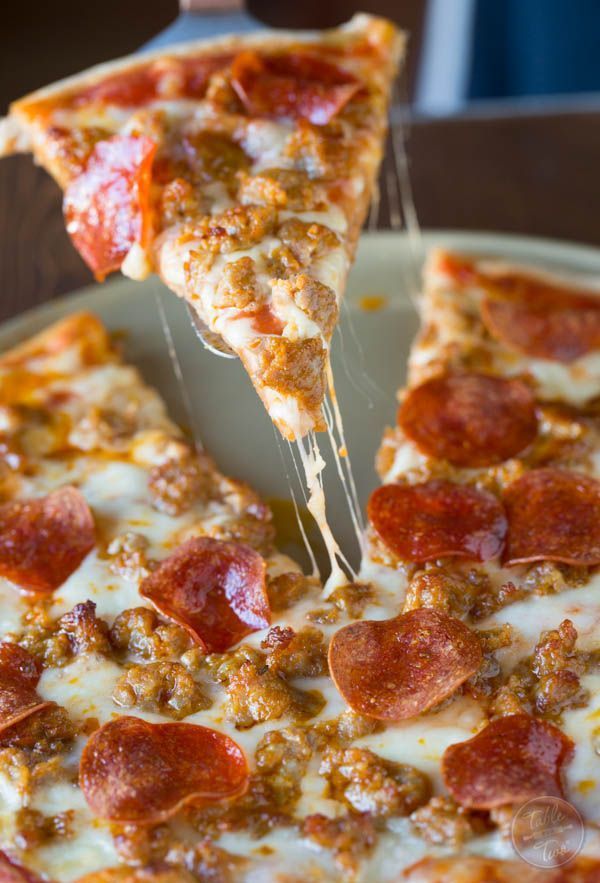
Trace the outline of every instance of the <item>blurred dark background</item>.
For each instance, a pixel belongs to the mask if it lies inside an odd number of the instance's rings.
[[[600,92],[600,0],[361,0],[302,0],[298,2],[275,0],[249,0],[248,9],[266,25],[297,28],[324,27],[340,24],[359,10],[387,16],[411,34],[406,80],[408,93],[419,111],[441,113],[456,111],[468,101]],[[105,0],[84,4],[71,0],[34,0],[28,3],[4,4],[0,42],[0,110],[11,100],[39,86],[78,71],[87,66],[134,51],[167,26],[178,15],[178,0]]]
[[[3,11],[0,41],[0,63],[2,70],[0,89],[0,103],[4,110],[9,101],[35,88],[95,63],[117,57],[136,50],[169,24],[178,14],[178,0],[105,0],[83,3],[72,0],[32,0],[28,3],[13,2]],[[301,0],[297,3],[283,0],[252,0],[247,5],[248,9],[267,25],[299,28],[326,27],[344,22],[357,10],[380,14],[391,18],[411,33],[413,43],[419,43],[425,4],[424,0],[366,0],[354,3],[347,0]],[[416,59],[415,54],[411,52],[411,63]],[[415,78],[413,65],[411,82]]]
[[[600,245],[600,176],[597,171],[600,149],[600,0],[305,0],[249,0],[249,10],[266,25],[317,28],[338,24],[360,10],[388,16],[410,34],[407,62],[401,80],[401,91],[410,109],[396,107],[392,119],[404,121],[403,136],[407,146],[409,174],[421,227],[490,230],[549,237]],[[106,0],[84,3],[73,0],[32,0],[3,4],[0,37],[0,114],[10,101],[35,88],[99,62],[135,51],[166,27],[178,14],[178,0]],[[91,278],[64,231],[58,188],[27,156],[17,156],[0,161],[0,319],[87,283]],[[382,190],[391,169],[388,155]]]

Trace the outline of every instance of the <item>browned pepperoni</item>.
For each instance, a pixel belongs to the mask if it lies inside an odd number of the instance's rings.
[[[472,373],[435,377],[408,391],[398,413],[398,422],[404,433],[428,456],[446,460],[458,467],[476,468],[494,465],[518,454],[534,440],[537,432],[534,396],[522,381]]]
[[[447,748],[442,759],[442,774],[447,788],[460,805],[475,809],[488,809],[509,804],[520,803],[538,796],[562,796],[561,773],[563,765],[569,761],[573,752],[573,743],[558,728],[547,722],[520,713],[503,717],[493,721],[470,740],[452,745]]]
[[[140,594],[152,602],[161,613],[186,628],[196,642],[209,652],[223,652],[247,635],[270,625],[271,614],[265,583],[265,563],[261,556],[248,546],[231,542],[225,542],[207,537],[197,537],[184,543],[144,580],[140,587]]]
[[[481,309],[484,322],[490,333],[497,339],[508,346],[527,355],[543,359],[568,363],[592,351],[600,349],[600,299],[566,294],[527,279],[528,285],[524,280],[520,292],[521,300],[511,300],[488,296],[483,300]]]
[[[418,485],[384,485],[372,493],[368,505],[368,517],[376,532],[387,547],[402,560],[421,562],[449,556],[461,557],[484,561],[497,556],[501,553],[506,532],[506,520],[502,506],[492,494],[469,486],[456,484],[443,480],[432,480]]]
[[[40,676],[40,668],[35,659],[25,650],[14,643],[5,642],[0,644],[0,732],[1,732],[33,714],[53,704],[44,700],[38,695],[36,689]]]
[[[462,256],[442,252],[437,257],[437,268],[452,277],[458,285],[477,286],[486,292],[481,311],[483,320],[489,332],[499,341],[517,351],[533,357],[568,363],[600,347],[600,296],[590,291],[570,288],[524,272],[510,269],[493,273],[482,271],[476,262]]]
[[[541,468],[526,473],[509,487],[504,496],[509,528],[504,563],[511,565],[541,560],[558,561],[569,564],[587,566],[600,563],[600,482],[584,474],[565,469],[551,468]]]
[[[152,724],[135,717],[123,716],[104,725],[93,733],[84,749],[80,764],[80,786],[93,813],[103,819],[134,824],[156,824],[172,816],[185,804],[207,805],[240,796],[247,788],[249,773],[246,759],[240,747],[231,738],[210,728],[186,723]]]
[[[332,677],[338,689],[353,710],[373,718],[385,720],[400,720],[410,718],[425,711],[449,696],[481,667],[482,657],[480,642],[472,631],[461,621],[435,609],[419,608],[390,620],[357,622],[341,629],[333,636],[329,651],[329,664]]]
[[[360,88],[360,83],[348,73],[329,63],[306,53],[287,53],[283,55],[264,56],[251,51],[244,51],[236,57],[232,66],[232,85],[250,115],[277,118],[305,119],[316,125],[325,125],[338,113]]]
[[[97,278],[101,280],[110,272],[118,269],[134,243],[146,245],[151,225],[150,197],[151,171],[156,145],[150,138],[140,135],[116,135],[96,144],[83,172],[70,183],[65,191],[63,207],[68,230],[76,247]]]
[[[82,494],[73,487],[63,487],[44,497],[21,501],[12,501],[0,505],[0,575],[12,581],[23,589],[39,593],[50,593],[59,587],[81,563],[95,544],[95,527],[92,514]]]

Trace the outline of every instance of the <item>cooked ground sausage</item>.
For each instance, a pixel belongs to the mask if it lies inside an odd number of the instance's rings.
[[[260,289],[256,273],[256,266],[254,260],[248,256],[244,256],[235,261],[231,261],[223,267],[217,287],[213,303],[216,308],[233,308],[244,310],[257,308],[264,299],[264,292]]]
[[[70,747],[76,734],[76,729],[67,712],[61,705],[51,705],[31,715],[9,727],[0,734],[0,748],[18,748],[26,752],[32,762],[48,760]]]
[[[37,810],[25,807],[17,811],[15,818],[15,845],[22,850],[34,849],[47,844],[56,839],[65,839],[71,836],[73,832],[72,828],[74,816],[74,810],[65,811],[52,816],[48,816]]]
[[[324,206],[324,195],[323,188],[309,178],[306,172],[294,170],[273,168],[264,170],[253,176],[243,176],[239,191],[239,197],[241,202],[246,205],[253,204],[273,207],[290,211],[306,211],[317,210]]]
[[[278,719],[287,714],[294,720],[309,719],[319,712],[326,702],[318,691],[304,691],[293,687],[280,676],[272,671],[265,665],[259,666],[247,660],[231,677],[227,686],[227,715],[238,728],[244,729],[265,721]]]
[[[290,572],[277,575],[267,580],[267,592],[271,608],[275,612],[279,612],[287,609],[297,603],[309,593],[311,588],[311,583],[303,574],[296,572]]]
[[[264,385],[273,389],[284,395],[292,395],[298,398],[308,411],[319,407],[324,397],[325,391],[323,378],[327,353],[320,339],[312,338],[293,340],[277,337],[266,337],[261,342],[259,358],[259,374]]]
[[[313,222],[306,222],[296,218],[291,218],[284,221],[278,229],[278,236],[286,247],[287,246],[305,270],[314,261],[318,260],[340,245],[340,241],[335,233],[329,227]]]
[[[580,677],[586,670],[590,660],[588,655],[576,650],[577,632],[570,620],[564,620],[557,629],[542,633],[531,657],[524,659],[508,677],[495,694],[492,708],[493,714],[504,715],[525,711],[549,718],[556,718],[566,709],[585,706],[590,696],[581,686]]]
[[[424,805],[413,812],[411,816],[411,823],[417,831],[429,844],[450,846],[456,849],[485,829],[484,819],[472,813],[457,804],[451,797],[443,796],[434,796]]]
[[[271,670],[288,678],[301,677],[316,677],[327,673],[327,667],[326,648],[323,634],[319,629],[309,626],[296,633],[292,628],[283,629],[279,627],[272,628],[261,645],[267,652],[266,664]]]
[[[257,773],[270,790],[275,804],[290,811],[301,794],[301,782],[313,753],[309,738],[305,730],[295,727],[289,727],[284,729],[269,731],[259,742],[255,754]]]
[[[404,605],[404,612],[423,607],[428,607],[437,609],[459,618],[467,616],[479,595],[486,588],[487,581],[480,572],[473,568],[466,572],[450,566],[444,567],[433,565],[418,571],[409,582]]]
[[[109,566],[112,572],[129,582],[138,583],[150,572],[149,561],[147,555],[147,549],[149,545],[148,539],[140,533],[128,531],[112,539],[108,547],[107,552],[111,560]]]
[[[177,659],[192,648],[192,641],[187,632],[176,624],[163,621],[152,609],[144,607],[137,607],[122,611],[115,619],[109,633],[112,646],[119,652],[133,654],[151,662],[169,659]]]
[[[427,776],[411,766],[384,760],[369,750],[351,747],[344,749],[329,748],[324,755],[320,771],[329,780],[331,796],[342,801],[354,812],[369,812],[373,817],[406,816],[425,803],[431,795],[431,786]]]
[[[214,254],[219,253],[223,254],[242,249],[247,249],[259,243],[267,236],[274,231],[277,223],[277,211],[269,206],[251,205],[238,206],[227,209],[219,214],[207,214],[195,219],[184,226],[181,235],[198,240],[197,248]]]
[[[211,701],[180,662],[161,661],[131,666],[117,682],[113,692],[113,700],[117,705],[128,708],[136,707],[144,710],[168,715],[176,720],[180,720],[200,710],[210,707]]]
[[[172,516],[177,516],[187,511],[197,502],[206,502],[215,496],[214,481],[210,461],[201,456],[191,454],[186,457],[166,461],[152,468],[149,476],[148,487],[152,504],[158,510]]]
[[[337,863],[345,872],[352,874],[357,870],[359,860],[372,850],[376,842],[376,832],[372,818],[368,813],[358,815],[354,814],[335,818],[329,818],[321,814],[308,815],[302,822],[302,833],[320,847],[331,850]]]

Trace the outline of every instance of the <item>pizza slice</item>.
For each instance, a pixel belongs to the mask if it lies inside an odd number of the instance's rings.
[[[389,618],[354,623],[334,634],[329,651],[330,671],[340,691],[354,712],[376,716],[403,734],[393,757],[429,767],[437,788],[434,797],[411,817],[414,827],[429,844],[431,855],[405,870],[401,879],[421,881],[539,879],[530,868],[541,854],[526,816],[512,822],[519,807],[535,799],[543,801],[529,810],[554,814],[574,836],[573,844],[558,836],[565,857],[573,859],[585,838],[584,857],[556,873],[556,880],[596,878],[600,853],[595,722],[600,708],[598,620],[600,616],[600,422],[600,288],[594,279],[437,250],[426,261],[421,309],[422,328],[410,354],[407,387],[400,391],[396,426],[386,430],[376,461],[382,484],[369,497],[366,549],[360,576],[389,601]],[[559,854],[547,857],[543,873],[552,878]],[[362,742],[375,751],[386,742],[375,734]],[[529,864],[516,861],[513,846]],[[439,846],[452,855],[440,859]]]
[[[326,391],[329,345],[337,320],[346,277],[374,187],[386,131],[390,89],[400,59],[402,40],[390,22],[359,14],[346,25],[326,32],[269,32],[185,45],[106,64],[15,101],[1,131],[0,152],[31,151],[63,189],[66,226],[77,249],[99,280],[116,269],[138,280],[156,270],[166,284],[191,305],[207,328],[240,357],[276,426],[291,441],[324,426],[322,407]]]

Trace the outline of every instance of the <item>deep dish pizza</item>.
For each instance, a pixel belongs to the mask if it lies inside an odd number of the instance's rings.
[[[269,32],[191,44],[103,65],[15,101],[0,133],[0,154],[28,150],[51,173],[64,191],[64,214],[71,239],[99,280],[115,269],[139,280],[154,271],[194,308],[206,326],[240,357],[274,422],[289,440],[325,428],[322,406],[326,391],[330,341],[337,320],[346,277],[375,183],[386,132],[389,94],[400,58],[403,40],[388,21],[358,14],[345,26],[325,32]]]
[[[330,647],[331,674],[352,709],[387,722],[386,731],[368,736],[360,744],[393,762],[410,762],[434,779],[436,795],[411,815],[412,826],[430,846],[430,853],[399,876],[410,881],[597,881],[600,877],[600,756],[600,636],[600,483],[598,469],[600,378],[600,292],[566,276],[438,251],[428,258],[421,306],[422,329],[410,356],[408,387],[401,391],[396,427],[387,431],[377,458],[382,484],[369,499],[368,553],[361,574],[390,601],[390,619],[352,624],[336,633]],[[565,798],[580,812],[586,830],[582,858],[559,869],[538,871],[517,859],[509,839],[513,814],[525,801],[542,796]]]

